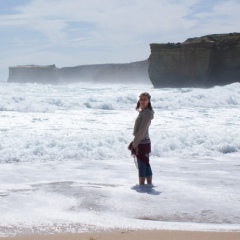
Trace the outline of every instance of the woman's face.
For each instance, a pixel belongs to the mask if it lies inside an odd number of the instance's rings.
[[[148,97],[146,96],[141,96],[139,100],[140,106],[142,109],[146,109],[148,107],[149,101]]]

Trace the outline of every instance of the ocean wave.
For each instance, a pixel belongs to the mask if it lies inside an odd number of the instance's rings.
[[[203,107],[207,108],[230,107],[239,107],[240,103],[240,83],[236,83],[221,87],[216,87],[208,89],[188,88],[178,89],[174,88],[160,89],[154,89],[149,85],[142,87],[129,87],[119,86],[110,88],[109,86],[105,85],[100,86],[91,85],[87,88],[83,88],[80,84],[61,86],[31,84],[1,83],[0,93],[2,98],[0,105],[0,111],[34,112],[54,112],[58,110],[79,110],[83,108],[114,110],[125,109],[132,109],[135,107],[138,96],[142,91],[149,91],[152,96],[152,102],[153,108],[168,109],[190,108]]]
[[[150,86],[106,86],[93,85],[81,86],[81,84],[58,86],[31,84],[13,84],[1,83],[0,94],[2,94],[2,101],[0,102],[1,116],[0,129],[1,133],[0,150],[0,162],[7,163],[34,161],[46,161],[76,159],[80,161],[91,159],[102,160],[107,159],[118,160],[122,158],[131,158],[127,146],[132,139],[132,130],[137,113],[135,108],[139,93],[143,91],[149,91],[152,96],[152,103],[155,113],[150,129],[150,134],[152,141],[152,157],[194,157],[215,156],[239,153],[240,149],[239,140],[239,124],[240,84],[238,83],[222,87],[217,87],[209,89],[196,89],[192,88],[178,89],[154,89]]]

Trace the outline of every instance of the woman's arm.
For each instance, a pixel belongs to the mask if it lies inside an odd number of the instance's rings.
[[[141,141],[144,137],[148,129],[150,124],[153,117],[152,111],[148,113],[143,115],[143,118],[140,126],[139,129],[136,134],[133,140],[133,148],[136,148]]]

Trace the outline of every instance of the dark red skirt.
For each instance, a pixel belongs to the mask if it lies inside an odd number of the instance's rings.
[[[132,142],[130,143],[128,147],[128,148],[131,152],[131,155],[135,157],[140,160],[148,166],[150,166],[149,161],[149,155],[151,151],[151,143],[150,141],[147,143],[141,144],[141,143],[138,145],[136,149],[134,149],[132,145],[134,143]]]

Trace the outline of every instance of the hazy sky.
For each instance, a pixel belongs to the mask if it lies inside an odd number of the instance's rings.
[[[8,76],[8,66],[32,64],[46,65],[54,64],[58,67],[102,63],[124,63],[147,59],[150,53],[149,43],[181,42],[189,38],[214,33],[240,32],[240,0],[0,0],[0,81],[6,80]]]

